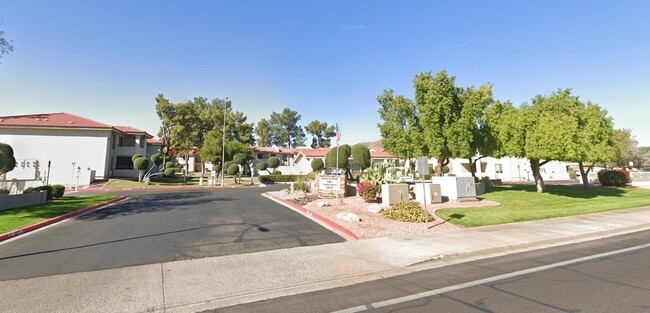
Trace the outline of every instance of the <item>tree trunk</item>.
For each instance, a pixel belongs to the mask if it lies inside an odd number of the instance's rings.
[[[473,177],[474,181],[474,182],[478,182],[476,175],[476,168],[475,161],[473,161],[471,157],[469,158],[468,159],[470,167],[471,176]]]
[[[144,171],[142,170],[138,170],[138,182],[142,182],[143,180],[144,175]]]
[[[583,185],[584,188],[589,188],[588,172],[589,171],[585,172],[583,163],[582,161],[578,162],[579,168],[579,169]]]
[[[540,160],[538,159],[531,159],[530,162],[531,168],[536,185],[536,189],[538,193],[542,193],[545,191],[545,187],[543,179],[540,172]]]

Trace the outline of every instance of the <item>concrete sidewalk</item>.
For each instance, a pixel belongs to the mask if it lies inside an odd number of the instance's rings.
[[[459,230],[424,235],[374,239],[350,242],[173,262],[107,270],[0,282],[2,297],[0,312],[192,312],[306,292],[348,285],[479,258],[587,240],[650,229],[650,207],[641,208],[546,220]]]

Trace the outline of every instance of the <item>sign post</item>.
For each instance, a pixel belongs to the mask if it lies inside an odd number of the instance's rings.
[[[427,174],[429,174],[428,167],[428,158],[426,157],[418,157],[417,160],[418,173],[420,175],[423,187],[423,204],[425,223],[425,229],[428,229],[428,215],[426,205],[427,205],[426,198],[426,189],[424,177]]]

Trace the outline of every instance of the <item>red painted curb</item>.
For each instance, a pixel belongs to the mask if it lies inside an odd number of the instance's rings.
[[[270,195],[269,193],[264,193],[263,195],[281,203],[306,216],[311,219],[315,219],[344,234],[350,237],[355,240],[361,239],[349,230],[327,218],[294,203],[290,201]]]
[[[259,185],[239,185],[235,186],[196,186],[178,187],[174,186],[166,187],[167,186],[159,187],[147,187],[125,188],[112,188],[90,189],[80,189],[80,191],[87,191],[85,190],[92,191],[101,190],[105,191],[128,190],[149,190],[153,191],[158,190],[190,190],[195,189],[193,190],[200,189],[219,189],[242,188],[260,188]]]
[[[16,230],[0,235],[0,242],[35,230],[69,218],[85,213],[103,206],[117,202],[122,200],[126,198],[125,196],[121,196],[114,199],[110,200],[68,213],[43,221],[37,223],[32,225],[26,226]]]

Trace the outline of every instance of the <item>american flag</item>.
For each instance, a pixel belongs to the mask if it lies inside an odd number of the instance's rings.
[[[336,145],[338,149],[340,143],[341,133],[338,126],[338,123],[336,123]]]

